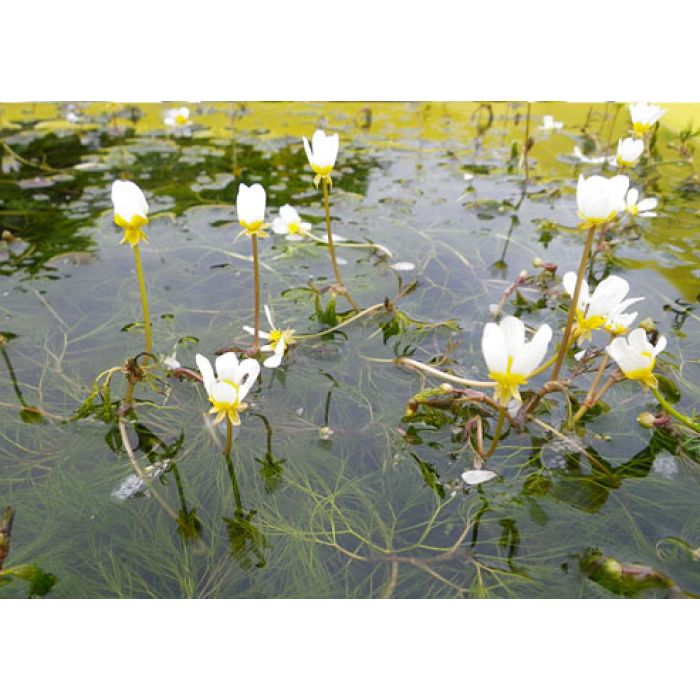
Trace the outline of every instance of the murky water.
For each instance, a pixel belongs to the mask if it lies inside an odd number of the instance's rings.
[[[646,430],[635,422],[640,410],[655,410],[655,399],[628,381],[615,388],[579,431],[562,438],[537,425],[506,436],[490,462],[500,477],[478,487],[464,488],[460,476],[473,460],[461,437],[468,414],[428,408],[405,420],[406,403],[418,390],[435,384],[392,363],[401,354],[426,362],[442,357],[454,371],[486,378],[479,342],[491,306],[535,256],[558,264],[560,273],[575,267],[582,249],[574,198],[577,173],[600,172],[601,165],[582,165],[571,156],[574,146],[600,154],[627,129],[627,111],[610,105],[534,105],[528,186],[514,145],[525,138],[524,104],[265,104],[193,106],[191,135],[167,134],[159,105],[5,105],[0,117],[4,161],[0,185],[0,222],[8,240],[0,244],[0,447],[0,505],[16,507],[7,567],[31,562],[56,578],[47,595],[58,597],[575,597],[700,595],[700,472],[693,438]],[[260,182],[267,188],[269,213],[290,202],[323,236],[323,207],[300,141],[319,125],[340,133],[341,147],[331,200],[335,232],[351,243],[382,243],[394,257],[370,247],[338,246],[344,278],[362,307],[377,304],[416,280],[417,288],[396,303],[404,317],[381,311],[333,334],[301,340],[277,371],[265,370],[233,444],[238,504],[221,450],[222,434],[204,421],[208,405],[201,386],[169,377],[136,389],[137,407],[127,430],[140,465],[154,467],[157,496],[129,493],[135,477],[116,422],[115,411],[126,385],[117,371],[108,397],[95,399],[94,410],[73,421],[98,375],[142,351],[141,311],[131,252],[113,223],[109,188],[116,177],[132,179],[145,190],[153,213],[142,254],[150,297],[156,351],[193,368],[195,354],[250,341],[242,327],[252,321],[252,273],[249,239],[242,237],[233,206],[239,182]],[[670,340],[659,367],[678,387],[677,408],[690,413],[700,397],[698,358],[698,216],[700,189],[690,142],[662,125],[655,144],[661,161],[632,176],[635,186],[660,199],[658,218],[640,220],[611,252],[596,259],[595,275],[621,273],[644,302],[638,307]],[[325,247],[275,236],[261,242],[262,296],[281,325],[309,335],[320,331],[312,291],[332,280]],[[530,322],[563,326],[563,301],[531,284],[503,307]],[[656,572],[628,588],[605,577],[605,558]],[[27,582],[15,579],[0,588],[0,597],[27,596]],[[565,127],[551,134],[538,129],[543,114],[553,114]],[[559,427],[566,407],[554,397],[548,422]],[[412,263],[414,270],[395,272],[396,262]]]

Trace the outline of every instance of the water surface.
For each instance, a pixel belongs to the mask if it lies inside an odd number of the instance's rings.
[[[56,577],[49,597],[579,597],[700,595],[700,480],[693,447],[637,425],[639,411],[657,409],[653,397],[629,382],[614,388],[605,411],[592,414],[571,444],[536,427],[506,437],[492,460],[500,478],[475,488],[464,488],[460,476],[473,460],[460,438],[465,417],[434,409],[404,420],[407,400],[432,383],[392,363],[401,354],[426,362],[442,357],[456,372],[485,377],[479,342],[491,306],[535,256],[557,263],[562,273],[576,265],[582,245],[574,199],[577,174],[601,172],[570,157],[574,146],[600,154],[627,131],[627,110],[610,105],[534,104],[529,182],[513,146],[525,139],[525,104],[224,104],[192,105],[192,134],[169,134],[161,123],[162,105],[5,105],[0,114],[0,137],[7,146],[0,184],[0,223],[15,239],[0,245],[0,416],[0,504],[17,508],[7,566],[31,561]],[[242,507],[237,507],[229,475],[205,415],[208,405],[201,386],[171,379],[136,388],[137,409],[128,431],[139,462],[164,471],[153,487],[180,519],[179,526],[154,496],[116,497],[133,471],[111,410],[72,420],[99,374],[141,351],[140,306],[131,253],[112,221],[110,186],[117,177],[132,179],[145,190],[153,214],[142,253],[149,291],[156,351],[194,368],[194,355],[249,341],[241,326],[251,324],[252,272],[248,239],[241,237],[233,206],[239,182],[264,184],[271,216],[289,202],[323,235],[323,209],[300,140],[319,126],[340,133],[341,147],[331,200],[335,232],[350,241],[382,243],[392,258],[367,248],[339,247],[345,280],[363,307],[397,296],[399,285],[418,284],[398,305],[415,324],[383,312],[333,334],[300,342],[277,371],[265,371],[235,439],[234,462]],[[679,131],[662,126],[656,140],[660,160],[632,180],[660,201],[658,218],[645,220],[596,265],[596,275],[615,273],[628,278],[634,296],[645,296],[639,318],[651,317],[670,342],[660,368],[678,386],[677,408],[690,413],[698,401],[698,215],[700,192],[694,158],[679,158]],[[320,331],[311,290],[332,280],[325,247],[275,237],[262,242],[263,298],[281,325],[305,334]],[[622,590],[595,573],[600,557],[655,570],[674,583]],[[556,297],[539,305],[540,290],[532,284],[504,308],[532,324],[564,325]],[[538,129],[543,113],[564,121],[564,129],[550,134]],[[26,596],[24,581],[0,587],[2,597]],[[117,372],[108,402],[120,400],[126,384]],[[603,474],[575,446],[589,450],[616,478]],[[550,422],[560,426],[564,407],[555,399]],[[390,265],[410,261],[416,268],[396,274]]]

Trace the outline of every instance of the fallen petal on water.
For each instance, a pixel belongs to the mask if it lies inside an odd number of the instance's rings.
[[[469,485],[477,485],[488,481],[498,476],[497,473],[492,471],[479,469],[479,470],[474,469],[465,471],[462,475],[462,479]]]
[[[405,261],[399,262],[393,264],[389,266],[392,270],[399,271],[410,271],[415,269],[415,265],[410,262]]]

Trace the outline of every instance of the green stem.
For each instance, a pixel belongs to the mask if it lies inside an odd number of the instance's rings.
[[[596,390],[602,378],[607,365],[608,357],[607,353],[604,354],[599,368],[584,401],[572,418],[568,426],[572,428],[594,404],[594,398]]]
[[[253,344],[253,351],[258,352],[260,345],[260,283],[259,264],[257,238],[259,237],[254,232],[251,236],[253,257],[254,277],[254,328],[255,332]]]
[[[329,197],[329,185],[327,179],[323,177],[322,182],[326,223],[329,252],[336,281],[339,287],[343,290],[342,294],[352,306],[355,311],[359,311],[359,307],[354,301],[344,285],[336,257],[335,251],[335,247],[332,234],[331,225]]]
[[[226,420],[226,428],[227,426],[226,436],[225,455],[230,455],[231,448],[232,444],[232,424],[230,419],[227,415]]]
[[[582,285],[595,233],[596,227],[592,226],[588,231],[583,253],[580,261],[576,284],[573,297],[571,301],[569,312],[563,338],[560,347],[555,364],[550,377],[550,381],[556,381],[557,379],[569,345],[575,315]]]
[[[0,346],[0,353],[3,357],[13,386],[14,391],[19,401],[23,407],[28,407],[26,402],[19,387],[16,375],[8,354],[4,347]]]
[[[145,353],[152,353],[152,329],[147,297],[145,281],[141,260],[139,245],[137,244],[133,247],[136,271],[138,280],[141,298],[143,313],[145,332]]]
[[[700,433],[700,425],[692,420],[687,416],[681,413],[671,406],[658,390],[658,388],[652,388],[652,392],[660,404],[664,409],[666,411],[687,426]]]
[[[236,506],[236,516],[244,511],[243,510],[242,501],[232,460],[230,454],[227,453],[225,456],[228,470],[232,485],[234,499]]]
[[[484,456],[484,458],[490,457],[494,452],[499,442],[501,436],[502,430],[504,424],[505,412],[505,408],[501,406],[499,413],[494,435],[489,449]]]

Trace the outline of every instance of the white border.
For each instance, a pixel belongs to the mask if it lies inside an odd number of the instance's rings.
[[[104,3],[87,0],[8,2],[2,11],[2,48],[4,69],[0,83],[0,101],[93,100],[121,101],[304,100],[447,100],[700,101],[700,89],[696,80],[698,24],[687,0],[636,0],[634,4],[597,0],[574,2],[563,0],[502,0],[498,2],[365,0],[311,2],[272,0],[263,2],[132,0]]]

